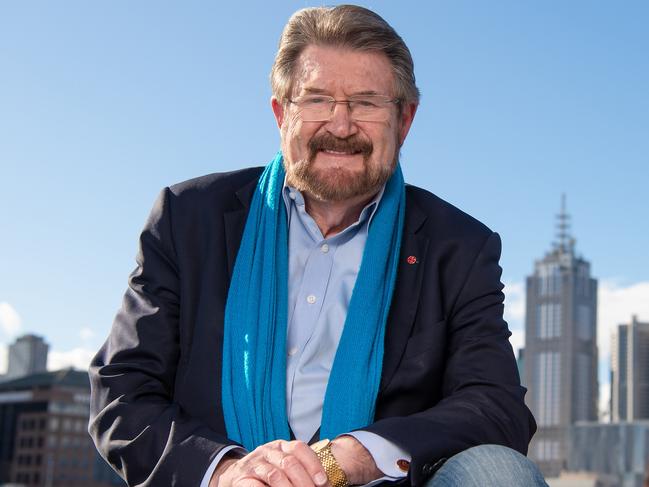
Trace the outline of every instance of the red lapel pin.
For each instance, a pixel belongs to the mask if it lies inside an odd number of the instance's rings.
[[[411,265],[413,265],[417,263],[418,262],[416,256],[415,256],[412,255],[407,257],[407,263]]]

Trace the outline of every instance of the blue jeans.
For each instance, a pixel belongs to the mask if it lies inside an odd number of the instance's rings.
[[[453,456],[443,465],[425,485],[425,487],[526,487],[547,486],[542,475],[535,464],[530,460],[514,450],[499,445],[482,445],[471,448]]]

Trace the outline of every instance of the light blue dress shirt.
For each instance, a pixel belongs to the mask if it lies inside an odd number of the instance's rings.
[[[325,239],[313,218],[306,212],[304,197],[296,190],[286,187],[284,191],[288,217],[289,266],[286,403],[290,426],[296,438],[308,442],[321,424],[322,408],[329,376],[343,329],[347,311],[362,259],[369,224],[382,195],[382,191],[363,209],[358,220],[334,236]]]
[[[308,442],[319,428],[326,388],[362,259],[370,222],[382,197],[384,188],[363,209],[357,221],[332,237],[324,238],[315,221],[306,211],[304,198],[300,192],[285,185],[283,189],[283,195],[287,210],[288,224],[289,261],[286,400],[289,423],[296,439]],[[397,460],[411,460],[410,455],[394,444],[375,434],[363,431],[349,433],[365,446],[373,457],[378,467],[386,476],[367,485],[372,485],[383,480],[393,480],[407,475],[397,466]],[[224,454],[236,447],[229,447],[222,450],[211,464],[200,487],[207,487],[212,472]]]

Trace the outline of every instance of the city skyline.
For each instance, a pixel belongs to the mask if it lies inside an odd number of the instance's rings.
[[[133,265],[138,235],[158,191],[164,186],[202,174],[267,163],[278,148],[278,136],[269,107],[268,74],[282,24],[303,2],[214,6],[206,2],[188,2],[182,6],[161,2],[94,4],[72,1],[57,5],[5,3],[0,6],[0,238],[0,372],[6,369],[7,345],[24,333],[43,335],[51,346],[49,368],[85,364],[106,336]],[[606,403],[609,390],[610,335],[613,328],[637,315],[639,321],[649,321],[649,230],[644,222],[649,205],[643,190],[649,175],[649,68],[639,54],[649,50],[649,35],[642,20],[649,17],[649,6],[638,1],[615,6],[579,1],[566,5],[524,5],[513,2],[483,5],[467,2],[398,5],[383,0],[369,5],[394,25],[412,50],[423,100],[401,157],[406,180],[428,189],[481,220],[502,236],[506,310],[515,349],[523,345],[524,278],[554,239],[554,217],[565,192],[578,252],[587,256],[599,285],[600,404]],[[248,25],[245,37],[238,27]]]

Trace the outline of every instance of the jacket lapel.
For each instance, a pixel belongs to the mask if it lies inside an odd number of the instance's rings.
[[[406,216],[399,259],[399,265],[391,307],[386,328],[382,375],[379,392],[385,389],[396,370],[404,351],[413,326],[418,305],[425,262],[429,240],[427,236],[418,233],[427,216],[412,199],[406,197]]]
[[[235,194],[239,202],[240,206],[234,210],[224,213],[224,218],[225,238],[229,279],[231,279],[238,250],[242,239],[250,204],[254,194],[257,185],[258,179],[256,178],[237,191]]]

